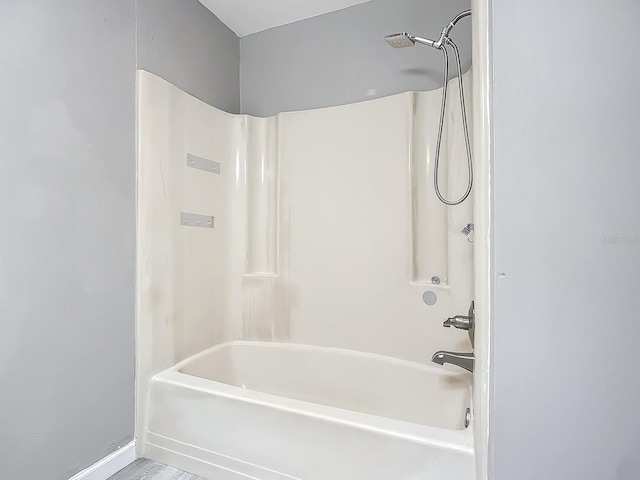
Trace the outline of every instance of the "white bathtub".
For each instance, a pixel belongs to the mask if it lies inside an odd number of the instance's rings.
[[[250,342],[232,342],[207,350],[154,377],[151,383],[151,411],[145,438],[147,456],[214,480],[258,479],[347,480],[472,480],[474,476],[472,428],[464,429],[464,414],[471,404],[471,375],[379,356],[335,349],[299,345]]]

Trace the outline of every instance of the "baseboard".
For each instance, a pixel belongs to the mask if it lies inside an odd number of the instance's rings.
[[[135,440],[108,455],[93,465],[70,478],[69,480],[106,480],[113,475],[131,463],[136,460],[135,447]]]

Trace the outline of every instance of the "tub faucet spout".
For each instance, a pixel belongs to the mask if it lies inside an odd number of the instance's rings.
[[[472,373],[474,369],[474,353],[460,353],[444,351],[439,351],[434,354],[431,361],[440,365],[447,363],[458,366]]]

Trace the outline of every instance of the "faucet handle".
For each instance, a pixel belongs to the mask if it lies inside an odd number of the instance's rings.
[[[459,315],[457,316],[451,317],[444,321],[443,326],[448,328],[452,326],[458,329],[467,330],[471,329],[471,323],[472,317]]]
[[[474,302],[472,301],[470,306],[469,311],[467,316],[459,315],[451,317],[444,321],[443,326],[448,328],[452,326],[458,329],[464,330],[468,331],[472,346],[474,345],[475,327],[475,317]]]

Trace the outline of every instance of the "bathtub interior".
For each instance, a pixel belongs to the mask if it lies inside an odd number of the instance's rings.
[[[454,430],[465,429],[464,414],[471,401],[471,374],[464,372],[453,372],[373,354],[365,354],[338,349],[266,342],[241,342],[222,344],[192,358],[178,368],[180,373],[259,392],[419,424]]]
[[[304,345],[346,350],[415,363],[415,369],[442,369],[428,364],[435,350],[471,351],[466,332],[441,328],[444,318],[467,312],[472,297],[473,239],[461,232],[473,219],[471,198],[456,208],[447,208],[436,199],[432,186],[434,145],[441,91],[407,93],[350,105],[259,118],[227,114],[192,97],[157,76],[139,70],[137,81],[138,96],[137,435],[143,450],[149,406],[149,385],[153,376],[215,346],[241,341]],[[456,104],[457,88],[450,88],[451,106],[447,114],[440,177],[446,195],[453,198],[466,187],[466,158]],[[259,363],[244,365],[235,356],[229,371],[200,372],[200,376],[235,385],[248,378],[257,390],[270,390],[255,373],[276,374]],[[420,392],[419,381],[403,397],[417,405],[431,395],[452,395],[445,385],[455,377],[444,375],[434,392]],[[375,400],[359,397],[346,408],[380,414]],[[327,404],[335,401],[320,388],[305,399]],[[413,414],[386,412],[387,416],[418,422],[427,422]],[[422,301],[424,293],[438,300],[431,306]],[[470,93],[471,71],[463,76]],[[402,382],[391,379],[394,389],[403,389]],[[346,380],[369,382],[343,373]],[[301,373],[299,364],[289,369]]]

